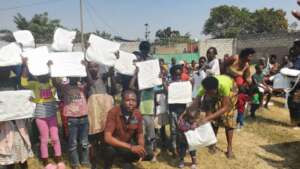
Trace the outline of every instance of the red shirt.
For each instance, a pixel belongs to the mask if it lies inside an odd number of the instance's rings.
[[[236,104],[237,108],[237,109],[239,113],[244,113],[245,109],[246,102],[249,100],[249,96],[248,95],[243,93],[239,93],[238,96],[237,106]]]
[[[190,80],[190,78],[188,74],[184,73],[182,73],[181,76],[181,80],[186,81]]]
[[[137,141],[138,139],[138,134],[142,134],[143,132],[143,119],[138,109],[135,110],[128,118],[123,115],[122,111],[120,106],[114,106],[108,113],[106,124],[104,131],[105,132],[111,132],[113,136],[114,137],[121,141],[129,143],[132,138],[132,137],[136,137]]]

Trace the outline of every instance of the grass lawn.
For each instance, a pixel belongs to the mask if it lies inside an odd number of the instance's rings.
[[[199,149],[197,154],[198,162],[198,168],[201,169],[279,169],[300,169],[300,135],[298,130],[293,130],[289,123],[289,115],[288,110],[283,107],[284,99],[280,98],[272,98],[274,106],[270,106],[270,110],[264,109],[260,109],[257,114],[257,119],[253,120],[249,118],[246,118],[245,126],[240,132],[235,132],[233,145],[234,149],[235,159],[229,160],[226,157],[224,153],[226,150],[226,140],[224,132],[224,129],[220,129],[218,137],[218,145],[217,143],[218,150],[216,154],[214,155],[209,154],[207,148]],[[176,168],[178,161],[170,156],[168,153],[160,153],[157,162],[139,162],[135,165],[139,169],[167,169]],[[37,169],[42,168],[41,164],[36,157],[29,160],[29,165],[31,169]],[[186,158],[186,168],[189,168],[191,161],[188,155]],[[100,156],[104,154],[99,154],[99,168],[101,168],[102,161]],[[67,154],[64,153],[66,163],[68,166]],[[64,152],[66,153],[66,146],[64,143],[63,146]]]

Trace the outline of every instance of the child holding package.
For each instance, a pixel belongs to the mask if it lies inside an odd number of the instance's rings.
[[[179,118],[178,121],[179,138],[178,139],[179,158],[179,168],[184,168],[184,158],[186,154],[187,148],[188,150],[188,144],[184,134],[184,132],[186,132],[190,130],[193,130],[198,127],[197,122],[198,117],[197,116],[197,112],[195,111],[189,111],[188,109],[187,113],[182,114]],[[192,160],[192,164],[191,169],[195,169],[197,168],[196,163],[196,150],[192,150],[194,151],[189,151]]]
[[[178,119],[183,112],[184,112],[186,108],[186,104],[182,104],[180,103],[178,104],[169,104],[169,116],[170,122],[171,140],[171,150],[173,157],[176,157],[178,154],[178,146],[177,142],[178,134],[178,128],[177,123],[178,125]],[[170,83],[183,81],[182,80],[181,78],[182,72],[182,65],[176,65],[172,67],[170,71],[172,78],[171,82]]]
[[[88,108],[89,130],[89,141],[91,145],[90,150],[90,159],[92,164],[92,168],[96,168],[97,162],[96,157],[97,159],[96,153],[100,151],[100,144],[101,136],[103,136],[103,132],[105,127],[107,115],[109,111],[113,106],[113,97],[108,94],[106,86],[103,80],[103,76],[101,76],[100,71],[100,65],[96,63],[83,61],[82,63],[86,66],[87,75],[88,89]]]
[[[35,121],[39,131],[40,137],[40,146],[41,158],[45,167],[50,168],[56,167],[48,162],[48,145],[49,135],[50,133],[51,142],[54,149],[55,157],[55,162],[58,163],[58,167],[64,168],[64,164],[62,161],[61,156],[62,154],[60,141],[58,132],[58,128],[56,115],[57,111],[57,106],[55,98],[55,93],[56,91],[51,79],[48,75],[44,75],[35,77],[36,80],[29,80],[28,76],[29,72],[27,66],[27,59],[23,57],[23,69],[21,79],[21,86],[27,89],[32,89],[36,97],[31,100],[36,103],[35,116]]]
[[[61,89],[63,97],[64,103],[64,116],[67,117],[68,131],[69,132],[68,137],[68,148],[70,159],[72,169],[79,169],[80,165],[80,161],[83,166],[90,167],[89,156],[89,145],[88,136],[89,130],[88,115],[88,111],[86,97],[84,93],[86,89],[86,84],[82,84],[79,77],[68,77],[70,83],[66,84],[58,83],[57,84]],[[81,148],[81,160],[79,160],[78,147],[78,140]]]
[[[28,169],[27,160],[28,158],[34,156],[31,149],[31,145],[26,125],[25,119],[19,119],[21,120],[1,121],[0,124],[0,166],[6,166],[7,169],[13,169],[17,166],[23,169]],[[0,91],[12,91],[17,90],[17,78],[13,77],[10,77],[12,67],[0,67]],[[10,113],[9,111],[5,113]]]

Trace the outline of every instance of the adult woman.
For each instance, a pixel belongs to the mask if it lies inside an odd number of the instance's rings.
[[[255,54],[255,50],[252,48],[246,48],[242,50],[239,55],[237,55],[230,57],[226,60],[223,62],[225,62],[225,66],[226,74],[233,78],[237,85],[239,87],[251,84],[250,65],[250,58]]]

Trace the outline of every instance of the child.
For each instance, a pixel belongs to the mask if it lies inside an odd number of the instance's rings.
[[[100,74],[100,68],[98,64],[90,62],[89,63],[85,62],[83,62],[84,66],[85,64],[87,69],[88,93],[88,108],[89,130],[89,141],[91,145],[90,150],[90,159],[92,163],[92,168],[96,168],[96,154],[99,150],[99,145],[101,136],[104,130],[107,114],[109,110],[113,107],[113,99],[111,95],[107,94],[107,89],[104,83]]]
[[[64,168],[64,165],[61,158],[62,153],[61,150],[61,146],[59,137],[58,133],[58,129],[56,116],[57,110],[57,105],[55,99],[55,89],[49,76],[49,75],[36,76],[36,80],[30,80],[29,82],[28,75],[27,60],[25,57],[23,60],[23,69],[21,79],[21,84],[24,88],[33,90],[35,97],[31,100],[36,103],[35,116],[35,121],[39,131],[40,137],[40,146],[41,158],[43,162],[44,166],[51,168],[52,164],[48,163],[48,147],[49,133],[50,136],[55,155],[55,161],[59,167]]]
[[[88,110],[87,105],[86,98],[84,93],[87,85],[81,83],[79,77],[69,77],[69,84],[62,84],[58,83],[59,87],[60,87],[63,94],[64,104],[64,113],[67,118],[68,128],[69,135],[68,133],[68,148],[72,169],[78,169],[80,164],[79,160],[77,139],[79,141],[81,148],[81,164],[85,166],[90,167],[89,156],[89,152],[88,145],[89,147],[88,134],[89,130],[88,115]]]
[[[168,74],[167,70],[164,66],[163,64],[163,60],[160,60],[160,64],[161,76],[163,83],[163,85],[157,86],[154,88],[155,96],[155,125],[156,141],[157,141],[154,148],[155,155],[156,153],[156,149],[158,145],[158,141],[159,141],[161,148],[162,151],[165,151],[167,147],[167,139],[166,130],[165,126],[169,123],[169,120],[167,106],[167,86],[166,82]]]
[[[188,144],[185,137],[184,132],[186,132],[189,130],[193,130],[198,127],[197,122],[197,112],[193,111],[187,111],[187,113],[183,114],[179,117],[178,123],[179,135],[178,143],[179,145],[179,156],[180,160],[179,164],[179,168],[184,168],[184,158],[186,154],[186,152],[188,148]],[[189,151],[192,160],[192,164],[191,169],[195,169],[197,168],[196,163],[196,150],[192,150],[194,151]]]
[[[263,65],[257,65],[255,66],[256,72],[252,77],[252,79],[254,87],[258,88],[258,87],[263,89],[263,92],[259,92],[260,98],[260,105],[264,104],[263,103],[263,97],[265,93],[267,96],[265,106],[266,109],[268,106],[268,102],[270,101],[271,97],[272,91],[271,87],[267,85],[264,78],[263,69]]]
[[[238,124],[237,128],[238,130],[242,128],[244,124],[244,118],[245,108],[246,104],[249,99],[246,88],[244,87],[240,87],[238,97],[237,106],[236,104],[238,112],[237,121],[237,126]]]
[[[169,104],[169,114],[170,122],[171,138],[171,142],[172,148],[171,146],[171,151],[174,157],[178,156],[177,155],[177,141],[178,133],[177,124],[179,116],[184,112],[186,108],[186,104]],[[182,73],[182,65],[176,65],[172,67],[170,71],[172,78],[171,84],[173,82],[177,82],[182,81],[181,77]]]
[[[255,116],[256,111],[260,106],[260,99],[259,90],[258,88],[254,88],[253,90],[251,102],[251,106],[250,110],[251,116],[252,118],[256,118],[256,114]]]
[[[31,145],[26,125],[25,118],[20,120],[15,120],[0,122],[0,165],[5,166],[9,169],[14,169],[18,165],[23,169],[27,169],[28,167],[27,163],[27,159],[33,156],[33,154],[31,149]],[[17,90],[17,78],[14,77],[10,77],[12,67],[0,67],[0,91]]]

